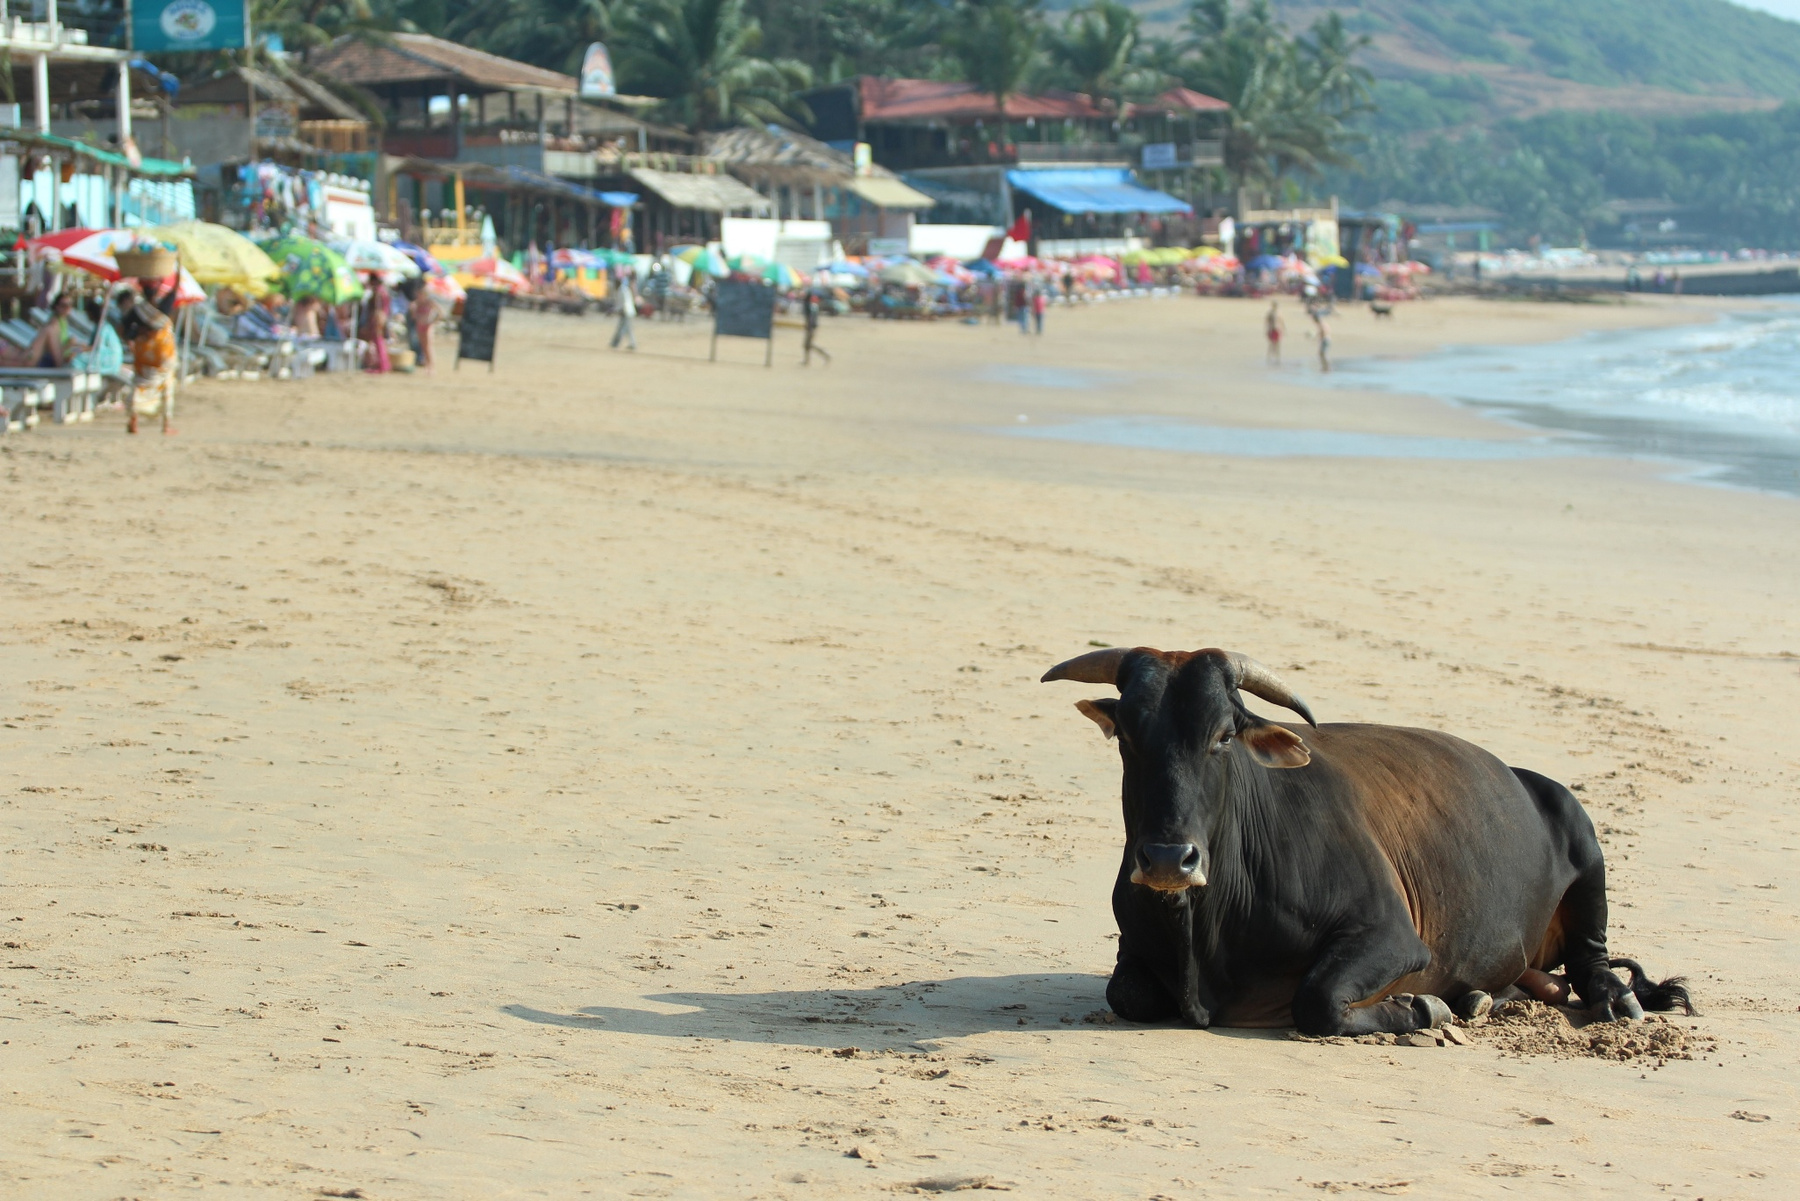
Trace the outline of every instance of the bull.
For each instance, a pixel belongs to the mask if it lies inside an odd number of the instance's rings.
[[[1578,997],[1594,1019],[1641,1018],[1645,1009],[1694,1011],[1680,979],[1653,982],[1633,961],[1608,957],[1605,861],[1590,819],[1567,787],[1443,732],[1368,724],[1317,724],[1305,701],[1256,660],[1220,649],[1172,652],[1141,648],[1096,650],[1055,666],[1042,679],[1113,685],[1120,695],[1076,704],[1119,747],[1126,846],[1111,898],[1120,936],[1106,998],[1118,1016],[1141,1023],[1180,1019],[1194,1026],[1293,1027],[1313,1036],[1408,1032],[1486,1013],[1494,995],[1515,986],[1550,1001]],[[1306,726],[1269,721],[1247,710],[1241,692],[1290,709]]]

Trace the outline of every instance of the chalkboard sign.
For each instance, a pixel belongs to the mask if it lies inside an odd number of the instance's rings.
[[[464,358],[488,362],[492,372],[500,313],[506,296],[495,290],[473,289],[466,296],[461,319],[457,367]]]
[[[714,302],[715,318],[711,357],[716,360],[717,340],[719,336],[728,336],[763,339],[769,343],[764,366],[772,364],[772,335],[775,298],[775,288],[765,284],[727,280],[719,282]]]

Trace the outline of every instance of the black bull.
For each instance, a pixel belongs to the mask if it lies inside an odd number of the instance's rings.
[[[1293,1026],[1311,1035],[1409,1031],[1484,1012],[1492,994],[1524,981],[1539,996],[1551,996],[1555,967],[1596,1018],[1640,1017],[1643,1009],[1691,1008],[1679,980],[1653,984],[1630,960],[1608,960],[1605,866],[1592,823],[1567,788],[1442,732],[1361,724],[1316,725],[1305,703],[1256,661],[1225,651],[1169,652],[1140,648],[1095,651],[1055,667],[1042,678],[1116,685],[1119,698],[1079,702],[1078,707],[1119,743],[1126,844],[1113,896],[1120,945],[1107,999],[1119,1016],[1136,1021],[1184,1020],[1196,1026]],[[1238,697],[1241,689],[1304,716],[1307,727],[1271,723],[1248,712]],[[1612,968],[1627,967],[1632,982],[1623,983]]]

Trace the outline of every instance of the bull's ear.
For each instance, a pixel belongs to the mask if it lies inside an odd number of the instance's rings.
[[[1084,700],[1076,702],[1077,709],[1097,725],[1108,740],[1112,739],[1116,733],[1115,715],[1117,703],[1116,699],[1100,699],[1098,700]]]
[[[1307,765],[1310,761],[1310,753],[1300,736],[1281,726],[1270,724],[1260,724],[1241,731],[1238,737],[1259,764],[1272,768],[1295,768]]]

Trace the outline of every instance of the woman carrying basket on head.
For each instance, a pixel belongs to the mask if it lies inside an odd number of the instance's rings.
[[[133,387],[127,398],[128,433],[138,434],[138,415],[153,415],[161,410],[163,434],[172,434],[173,385],[178,353],[171,319],[149,302],[127,289],[119,302],[125,314],[120,329],[130,348],[133,367]]]

